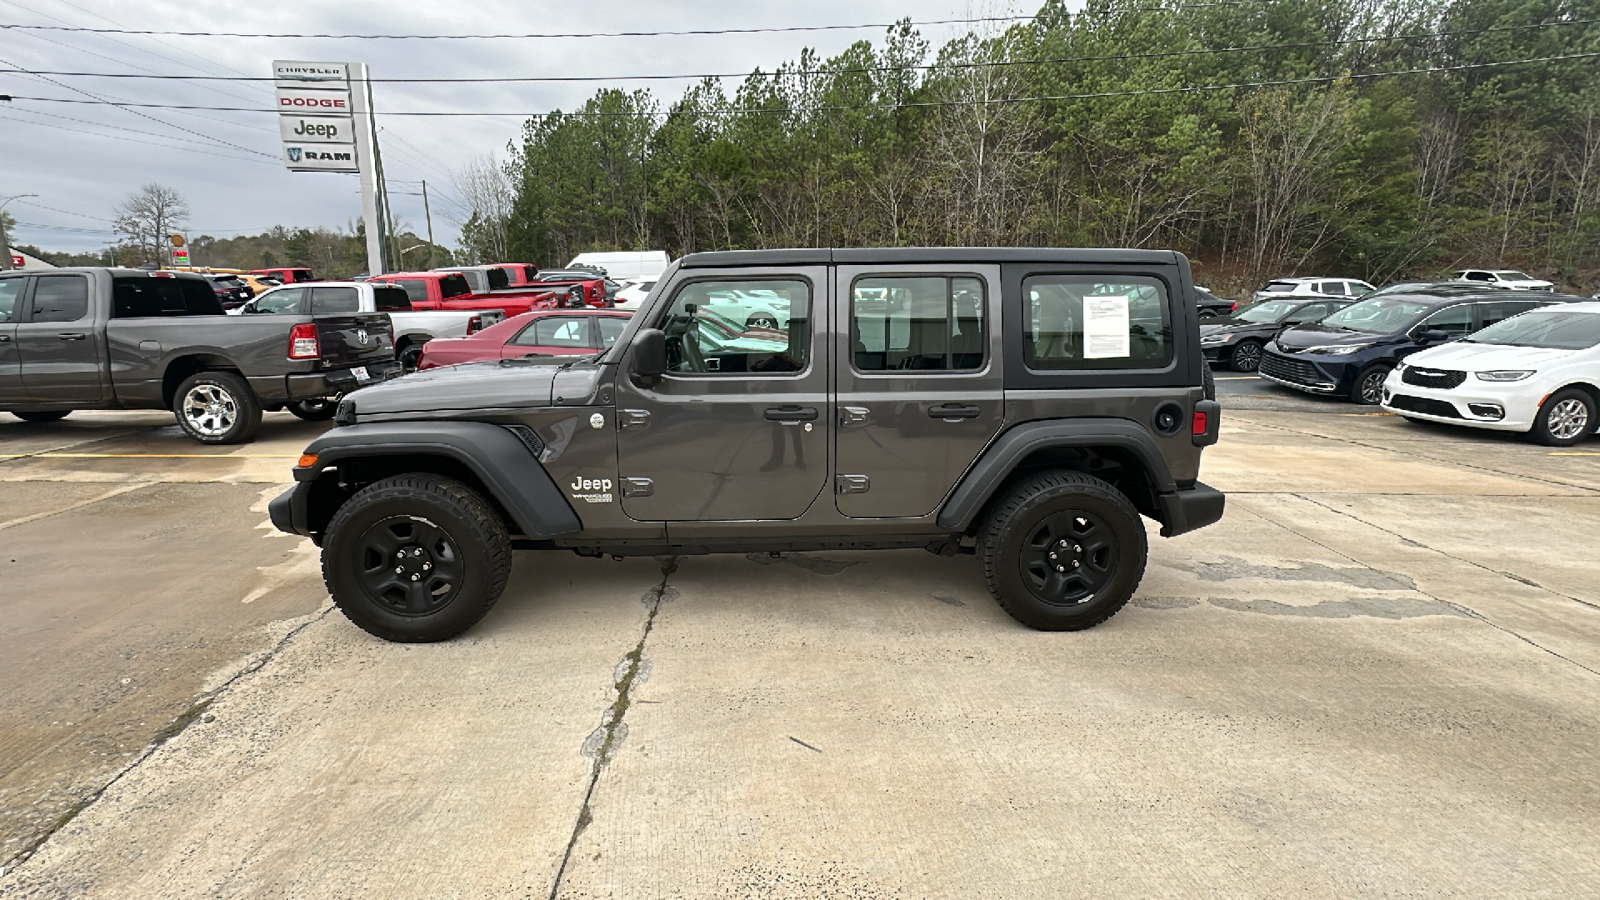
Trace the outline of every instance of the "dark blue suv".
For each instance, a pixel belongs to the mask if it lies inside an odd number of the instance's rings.
[[[1346,397],[1355,403],[1378,404],[1388,372],[1405,356],[1424,348],[1455,340],[1509,317],[1546,304],[1582,299],[1563,295],[1531,294],[1501,290],[1463,293],[1457,288],[1421,286],[1401,292],[1381,294],[1359,301],[1315,323],[1300,325],[1286,330],[1264,348],[1259,367],[1260,377],[1303,392]]]

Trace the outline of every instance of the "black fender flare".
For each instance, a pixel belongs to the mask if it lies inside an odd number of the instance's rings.
[[[1008,430],[995,440],[965,475],[939,512],[936,524],[951,531],[965,531],[1022,460],[1033,452],[1054,447],[1113,447],[1131,452],[1143,465],[1156,492],[1161,495],[1176,492],[1178,487],[1154,439],[1144,427],[1130,420],[1106,417],[1089,417],[1063,421],[1043,421],[1023,423]]]
[[[284,529],[275,510],[274,523],[283,530],[306,534],[306,495],[325,469],[344,460],[407,455],[439,456],[451,459],[471,470],[512,518],[521,533],[532,538],[548,538],[581,532],[582,524],[567,499],[542,466],[532,448],[507,427],[479,422],[405,422],[358,425],[336,428],[315,439],[304,452],[317,458],[312,466],[294,468],[296,488],[281,499],[291,498],[283,516],[292,527]]]

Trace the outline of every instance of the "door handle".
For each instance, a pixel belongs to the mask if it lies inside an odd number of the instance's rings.
[[[11,341],[10,335],[6,335],[0,334],[0,343],[5,343]]]
[[[944,404],[937,406],[929,407],[927,413],[930,417],[949,421],[976,418],[982,413],[978,406],[954,404]]]
[[[86,338],[86,334],[82,333],[59,333],[58,338],[63,341],[74,341],[83,340]]]
[[[766,410],[764,415],[767,420],[787,424],[795,424],[817,420],[819,416],[817,409],[808,407],[786,406],[777,408],[770,408]]]

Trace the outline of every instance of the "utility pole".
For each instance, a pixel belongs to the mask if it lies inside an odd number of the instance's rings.
[[[428,236],[428,242],[430,246],[434,245],[434,237],[431,222],[431,214],[428,197],[426,179],[421,182],[425,210],[425,214]],[[430,262],[432,252],[430,249]]]

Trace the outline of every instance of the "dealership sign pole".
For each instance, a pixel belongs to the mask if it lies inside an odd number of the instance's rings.
[[[293,61],[273,61],[283,161],[291,171],[356,173],[359,177],[368,255],[368,273],[384,274],[384,223],[377,186],[376,136],[366,64]]]

